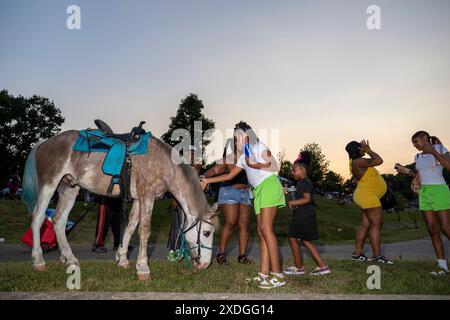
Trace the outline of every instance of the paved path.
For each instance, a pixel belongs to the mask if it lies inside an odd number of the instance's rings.
[[[269,293],[261,294],[240,294],[218,293],[181,293],[159,292],[9,292],[0,292],[0,300],[52,300],[56,299],[61,300],[197,300],[249,300],[253,301],[258,300],[406,300],[450,300],[450,296],[428,295],[354,295],[332,294],[273,294]]]
[[[430,239],[423,239],[411,241],[386,244],[383,245],[383,254],[388,257],[395,260],[404,259],[411,260],[430,259],[434,259],[435,255],[433,249]],[[19,244],[0,244],[0,262],[11,261],[28,261],[31,259],[30,254],[31,250],[26,246]],[[75,255],[82,260],[114,260],[115,252],[111,250],[104,254],[93,253],[89,244],[75,244],[71,246]],[[353,249],[353,243],[346,245],[328,245],[318,246],[319,250],[324,258],[349,259],[351,253]],[[166,252],[166,248],[165,244],[157,244],[149,246],[149,257],[152,259],[165,259]],[[255,259],[259,258],[258,244],[254,242],[249,245],[248,254],[250,258]],[[289,246],[280,246],[280,252],[281,256],[287,258],[291,258],[291,251]],[[236,243],[230,244],[230,259],[234,259],[238,254],[238,248]],[[55,260],[59,258],[58,251],[48,253],[43,257],[47,260]],[[450,256],[450,241],[444,240],[447,256]],[[136,246],[130,254],[130,259],[136,259],[138,251]],[[370,246],[366,244],[367,255],[370,256]]]

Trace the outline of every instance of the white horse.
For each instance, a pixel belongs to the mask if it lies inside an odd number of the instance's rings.
[[[140,244],[136,267],[138,278],[142,280],[150,280],[150,270],[148,264],[147,245],[151,230],[151,218],[155,198],[168,191],[172,193],[186,214],[186,225],[183,232],[195,266],[198,270],[207,268],[211,262],[214,226],[217,221],[215,210],[209,206],[194,170],[188,164],[175,164],[172,160],[172,148],[157,138],[151,137],[148,142],[148,153],[130,156],[132,164],[130,190],[133,201],[128,224],[123,235],[122,243],[116,254],[117,264],[122,267],[128,267],[127,252],[130,239],[139,223]],[[66,238],[65,228],[68,217],[81,187],[100,195],[106,195],[111,178],[102,172],[102,166],[106,153],[87,153],[71,150],[79,135],[79,131],[71,130],[61,133],[35,146],[27,159],[24,177],[23,197],[32,215],[33,244],[32,255],[33,265],[36,270],[46,270],[40,243],[40,230],[45,217],[45,211],[53,194],[57,189],[59,197],[54,217],[55,230],[62,261],[68,265],[80,265],[73,253]],[[119,196],[119,190],[114,190],[112,196]]]

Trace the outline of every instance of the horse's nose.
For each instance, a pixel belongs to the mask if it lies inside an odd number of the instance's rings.
[[[198,263],[197,265],[196,263],[194,267],[199,270],[203,270],[207,268],[208,268],[209,264],[210,263]]]

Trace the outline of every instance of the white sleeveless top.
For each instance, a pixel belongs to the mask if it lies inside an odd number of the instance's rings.
[[[443,176],[443,167],[436,159],[433,154],[428,154],[418,153],[415,158],[416,168],[419,172],[421,185],[436,185],[447,184]],[[437,144],[433,146],[439,153],[443,155],[449,152],[442,144]]]
[[[245,170],[247,175],[248,180],[252,187],[256,188],[260,184],[268,177],[275,174],[273,172],[262,169],[254,169],[248,166],[245,160],[245,154],[242,154],[237,161],[236,166],[241,168]],[[250,147],[250,158],[255,162],[266,163],[261,154],[269,148],[259,140],[256,144]]]

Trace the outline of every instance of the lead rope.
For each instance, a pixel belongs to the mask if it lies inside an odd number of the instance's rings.
[[[188,268],[192,270],[192,265],[191,261],[192,259],[192,255],[189,249],[186,244],[186,241],[183,229],[184,227],[184,222],[180,225],[177,238],[177,243],[180,238],[180,246],[178,250],[177,257],[178,261],[179,260],[183,259]]]

